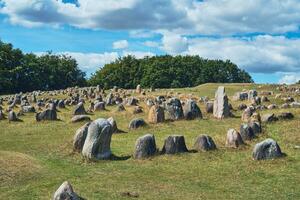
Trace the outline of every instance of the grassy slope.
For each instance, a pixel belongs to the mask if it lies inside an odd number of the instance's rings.
[[[300,109],[288,109],[296,115],[295,120],[278,122],[264,126],[264,133],[245,147],[237,150],[224,148],[226,132],[230,128],[238,128],[241,123],[240,117],[222,120],[216,120],[204,112],[203,104],[199,104],[205,116],[204,120],[180,121],[149,126],[126,134],[113,135],[111,146],[114,154],[121,159],[110,161],[100,161],[96,163],[87,163],[83,161],[80,155],[72,153],[72,139],[76,129],[80,127],[83,123],[74,124],[70,123],[72,107],[70,107],[57,114],[62,121],[36,123],[32,114],[27,114],[21,118],[25,122],[15,123],[9,123],[5,120],[0,122],[0,199],[49,199],[62,182],[66,180],[70,181],[77,193],[88,199],[129,199],[121,195],[122,192],[134,192],[139,194],[140,199],[296,199],[300,199],[300,157],[299,150],[293,147],[300,144]],[[187,153],[179,155],[165,155],[142,161],[130,159],[125,159],[133,153],[136,138],[147,133],[155,134],[158,147],[162,148],[164,139],[171,134],[184,134],[188,148],[192,149],[196,137],[200,134],[207,134],[213,137],[218,147],[218,151],[202,153]],[[254,144],[270,136],[277,140],[282,149],[288,156],[282,159],[258,162],[252,160],[251,155]],[[116,107],[109,107],[107,112],[98,112],[90,117],[94,118],[115,116],[120,129],[128,131],[127,126],[130,120],[134,118],[128,106],[126,112],[120,113],[115,112]],[[213,97],[217,84],[206,84],[195,88],[173,90],[186,94],[192,93],[197,96],[208,96]],[[269,90],[271,86],[264,86],[260,88],[256,85],[249,85],[225,84],[229,96],[243,88],[263,90]],[[148,109],[142,104],[145,108],[145,112],[136,116],[147,118]],[[160,91],[156,93],[164,94],[168,91]],[[236,112],[237,117],[242,113]]]

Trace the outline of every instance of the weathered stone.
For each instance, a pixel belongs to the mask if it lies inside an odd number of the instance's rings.
[[[77,104],[74,110],[73,115],[83,115],[87,114],[85,108],[84,109],[84,104],[81,102]]]
[[[84,199],[74,192],[74,191],[70,183],[66,181],[57,189],[58,190],[54,193],[53,200],[84,200]]]
[[[239,110],[243,110],[247,108],[247,105],[245,104],[239,104],[238,109]]]
[[[240,127],[240,134],[242,138],[244,141],[247,140],[252,140],[255,136],[255,135],[252,128],[247,124],[242,124]]]
[[[273,122],[278,120],[278,119],[275,115],[274,113],[270,114],[264,114],[261,119],[263,123],[264,122]]]
[[[248,93],[246,92],[238,92],[234,94],[233,99],[235,101],[244,100],[248,99]]]
[[[164,145],[162,151],[163,154],[174,154],[179,153],[188,152],[188,150],[186,146],[184,136],[180,135],[171,135],[173,136],[168,136],[165,140]]]
[[[257,91],[255,90],[249,90],[248,93],[248,100],[250,100],[250,101],[256,97],[257,95]]]
[[[43,111],[44,112],[38,113],[36,115],[36,121],[49,120],[57,120],[57,115],[56,110],[47,109]]]
[[[58,101],[57,107],[61,109],[65,108],[65,101],[63,100],[59,100],[59,103]]]
[[[117,133],[118,131],[117,123],[116,122],[114,118],[112,117],[111,117],[107,119],[109,123],[110,123],[112,127],[112,131],[113,133]]]
[[[164,122],[165,118],[164,111],[164,109],[158,105],[153,105],[150,109],[149,111],[148,118],[149,123],[157,123]]]
[[[132,120],[131,120],[129,124],[129,129],[136,129],[138,128],[146,125],[146,122],[141,118],[137,118]]]
[[[184,106],[183,109],[185,119],[190,120],[197,118],[202,118],[202,113],[200,109],[196,103],[196,102],[192,100],[188,100]]]
[[[225,95],[225,90],[224,86],[219,86],[215,94],[215,98],[214,102],[213,113],[214,117],[218,119],[222,119],[225,118],[230,117],[231,114],[230,111],[228,104],[228,98],[226,94]]]
[[[253,113],[253,109],[250,107],[248,107],[243,111],[242,116],[242,121],[245,122],[251,121],[250,120]]]
[[[172,98],[167,104],[167,105],[166,109],[170,117],[170,119],[174,120],[178,120],[183,118],[184,116],[182,106],[180,100],[176,98]]]
[[[127,99],[127,105],[132,106],[137,106],[138,102],[138,100],[136,98],[132,97],[131,97]]]
[[[273,104],[268,105],[267,107],[269,110],[277,108],[277,105]]]
[[[111,125],[108,120],[100,118],[90,123],[88,130],[88,131],[86,139],[82,150],[82,154],[85,158],[93,160],[106,159],[110,158],[111,154],[111,150],[110,147],[112,132],[113,130]]]
[[[0,120],[6,119],[5,118],[5,116],[2,110],[0,110]]]
[[[142,92],[141,85],[137,85],[136,89],[136,93],[140,94]]]
[[[213,140],[210,136],[206,135],[202,135],[198,136],[194,145],[194,149],[198,151],[204,151],[215,150],[216,148],[216,146]]]
[[[90,122],[87,122],[87,123],[83,125],[83,126],[78,129],[77,130],[74,136],[73,141],[73,150],[79,152],[81,152],[88,132],[88,128],[90,124]]]
[[[76,115],[72,117],[71,122],[76,123],[77,122],[86,121],[90,121],[91,120],[89,116],[87,115]]]
[[[205,103],[205,108],[207,113],[213,113],[213,111],[214,103],[210,101]]]
[[[155,105],[155,102],[151,99],[148,99],[146,102],[146,103],[148,107],[153,107],[151,106]]]
[[[287,103],[285,103],[281,105],[280,108],[285,109],[289,108],[289,104]]]
[[[275,141],[272,139],[269,138],[255,145],[252,156],[253,156],[253,159],[258,160],[272,159],[277,158],[283,156],[283,153],[282,153],[280,148],[276,141]]]
[[[103,102],[98,102],[94,104],[94,109],[93,107],[94,111],[101,111],[105,110],[105,103]]]
[[[226,143],[226,147],[229,147],[236,148],[244,144],[243,140],[240,134],[234,129],[229,129],[227,133]]]
[[[157,151],[155,139],[154,135],[150,134],[148,134],[138,138],[135,144],[135,151],[133,155],[134,158],[137,159],[141,159],[150,157],[154,155]]]
[[[251,117],[250,122],[256,122],[261,123],[261,117],[259,113],[255,112],[254,112]]]
[[[256,135],[257,135],[261,133],[262,131],[262,130],[261,126],[259,122],[252,122],[248,123],[248,124],[252,130],[255,136]]]
[[[11,122],[15,121],[19,121],[19,119],[17,117],[16,113],[14,111],[10,111],[8,114],[8,120]]]
[[[300,108],[300,103],[298,102],[292,102],[291,104],[290,102],[290,107],[295,108]]]

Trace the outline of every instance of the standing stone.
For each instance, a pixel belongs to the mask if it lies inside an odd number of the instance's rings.
[[[213,113],[214,103],[214,102],[209,101],[205,103],[205,108],[207,113]]]
[[[255,136],[255,135],[252,128],[247,124],[242,124],[240,127],[240,134],[242,138],[244,141],[247,140],[252,140]]]
[[[57,120],[57,115],[56,110],[48,109],[46,109],[46,110],[40,113],[37,113],[36,116],[36,121],[49,120]]]
[[[149,111],[148,118],[149,123],[154,123],[154,124],[162,122],[164,122],[165,118],[164,111],[164,109],[158,105],[153,105],[150,109]]]
[[[141,85],[137,85],[136,89],[136,93],[140,94],[142,92]]]
[[[171,135],[173,136],[168,136],[165,140],[164,145],[162,150],[162,154],[174,154],[179,153],[188,152],[188,150],[186,146],[184,136],[180,135]]]
[[[131,120],[129,124],[129,129],[136,129],[138,128],[146,125],[146,122],[141,118],[137,118],[132,120]]]
[[[113,133],[117,133],[119,131],[117,125],[117,124],[114,118],[112,117],[111,117],[107,119],[111,125],[112,127],[112,131]]]
[[[250,101],[254,99],[257,95],[257,91],[255,90],[249,90],[248,93],[248,100]]]
[[[10,111],[8,114],[8,118],[9,122],[15,121],[19,121],[18,120],[16,113],[14,111]]]
[[[239,146],[244,144],[243,140],[240,134],[234,129],[229,129],[227,133],[226,143],[226,147],[238,148]]]
[[[188,100],[184,106],[184,109],[183,110],[185,119],[190,120],[192,120],[196,118],[202,118],[202,113],[200,109],[196,103],[196,102],[192,100]]]
[[[256,135],[257,135],[261,133],[262,131],[261,124],[258,122],[249,122],[248,124],[252,130],[255,136]]]
[[[218,119],[222,119],[225,118],[230,117],[230,111],[228,103],[228,98],[226,94],[225,95],[225,90],[224,86],[219,86],[215,94],[215,98],[214,102],[213,113],[214,117]]]
[[[277,115],[278,119],[282,120],[293,119],[294,117],[294,115],[290,112],[283,112]]]
[[[135,144],[135,151],[133,157],[136,159],[140,159],[147,158],[154,155],[157,151],[155,139],[154,135],[150,134],[148,134],[138,138]]]
[[[183,118],[184,116],[182,106],[180,100],[176,98],[172,98],[167,105],[166,109],[169,114],[169,115],[172,120],[178,120]]]
[[[53,200],[82,200],[84,199],[80,197],[80,196],[75,193],[70,183],[66,181],[57,189],[58,190],[54,193]]]
[[[90,123],[88,130],[88,131],[86,139],[82,150],[82,154],[85,158],[93,160],[106,159],[108,159],[111,155],[111,151],[110,147],[112,132],[113,130],[111,125],[108,120],[100,118]]]
[[[132,106],[137,106],[138,102],[138,99],[134,98],[135,97],[131,97],[127,99],[127,105]]]
[[[280,148],[276,141],[275,141],[272,139],[269,138],[255,145],[252,156],[253,156],[253,159],[258,160],[272,159],[277,158],[283,156],[283,153],[282,153]]]
[[[204,151],[215,150],[216,148],[216,146],[213,140],[210,136],[206,135],[200,135],[196,140],[195,144],[194,145],[194,149],[198,151]]]
[[[95,103],[93,110],[94,108],[94,111],[101,111],[105,110],[105,103],[103,102],[99,102]]]
[[[77,104],[74,110],[73,116],[74,115],[83,115],[87,114],[85,110],[84,106],[85,105],[81,102]]]
[[[63,100],[59,100],[58,105],[57,103],[58,108],[62,109],[65,108],[65,101]]]
[[[22,106],[22,112],[27,113],[31,113],[29,112],[34,113],[35,112],[35,108],[33,106],[29,105],[27,106]]]
[[[243,111],[242,116],[242,120],[243,122],[247,122],[250,121],[251,117],[253,113],[253,109],[250,108],[252,107],[248,107]]]
[[[117,109],[118,112],[121,112],[126,110],[123,104],[118,104]]]
[[[88,132],[88,128],[90,124],[90,122],[88,122],[78,129],[77,130],[74,136],[73,141],[73,150],[79,152],[81,152],[86,139],[87,134]]]

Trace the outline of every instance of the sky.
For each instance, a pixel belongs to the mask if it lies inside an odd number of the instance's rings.
[[[0,0],[0,40],[11,43],[16,47],[27,53],[35,53],[39,55],[49,51],[60,54],[68,54],[76,59],[81,69],[90,75],[105,64],[113,61],[117,58],[130,54],[140,58],[147,56],[170,54],[171,55],[198,55],[204,58],[230,60],[251,74],[256,83],[293,83],[300,80],[300,0],[253,0],[249,1],[239,0],[196,0]]]

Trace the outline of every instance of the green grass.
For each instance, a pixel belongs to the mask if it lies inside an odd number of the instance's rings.
[[[112,151],[120,160],[99,161],[90,163],[83,160],[80,154],[72,153],[72,140],[75,132],[84,122],[74,124],[70,123],[72,108],[63,109],[57,114],[61,121],[49,122],[35,122],[33,113],[20,117],[24,122],[10,123],[6,120],[0,122],[0,199],[50,199],[53,194],[63,181],[68,180],[78,194],[87,199],[130,199],[121,193],[128,192],[137,193],[140,199],[300,199],[300,150],[293,147],[300,144],[300,109],[286,109],[295,115],[295,119],[264,125],[264,133],[253,141],[247,142],[246,146],[239,149],[228,149],[224,147],[226,134],[229,128],[239,128],[241,123],[240,112],[233,113],[238,117],[222,120],[216,120],[209,114],[205,113],[203,104],[199,103],[205,118],[201,120],[168,122],[131,131],[127,128],[129,121],[135,117],[142,117],[147,120],[148,109],[145,104],[141,103],[144,108],[144,114],[133,115],[130,107],[126,107],[128,111],[118,113],[115,106],[107,107],[108,111],[96,113],[90,117],[94,119],[101,117],[106,118],[112,116],[116,119],[119,128],[129,133],[113,135],[111,145]],[[122,159],[132,155],[136,139],[147,133],[153,133],[156,138],[157,146],[161,149],[165,138],[172,134],[181,134],[185,136],[187,147],[191,150],[196,137],[201,134],[208,134],[213,138],[219,150],[211,152],[189,153],[174,155],[160,155],[147,160]],[[253,146],[267,137],[274,138],[279,144],[282,150],[287,156],[281,159],[262,161],[254,161],[251,157]],[[165,94],[171,91],[186,96],[192,93],[194,97],[206,96],[213,97],[218,84],[206,84],[199,87],[169,90],[161,90],[150,95]],[[238,84],[225,84],[226,89],[229,96],[243,88],[262,90],[275,90],[275,88],[267,85],[260,86],[251,84],[242,85]],[[274,94],[270,98],[272,102],[283,103],[279,100],[274,100]],[[279,112],[284,110],[262,111],[262,113]],[[235,107],[241,102],[232,102]]]

